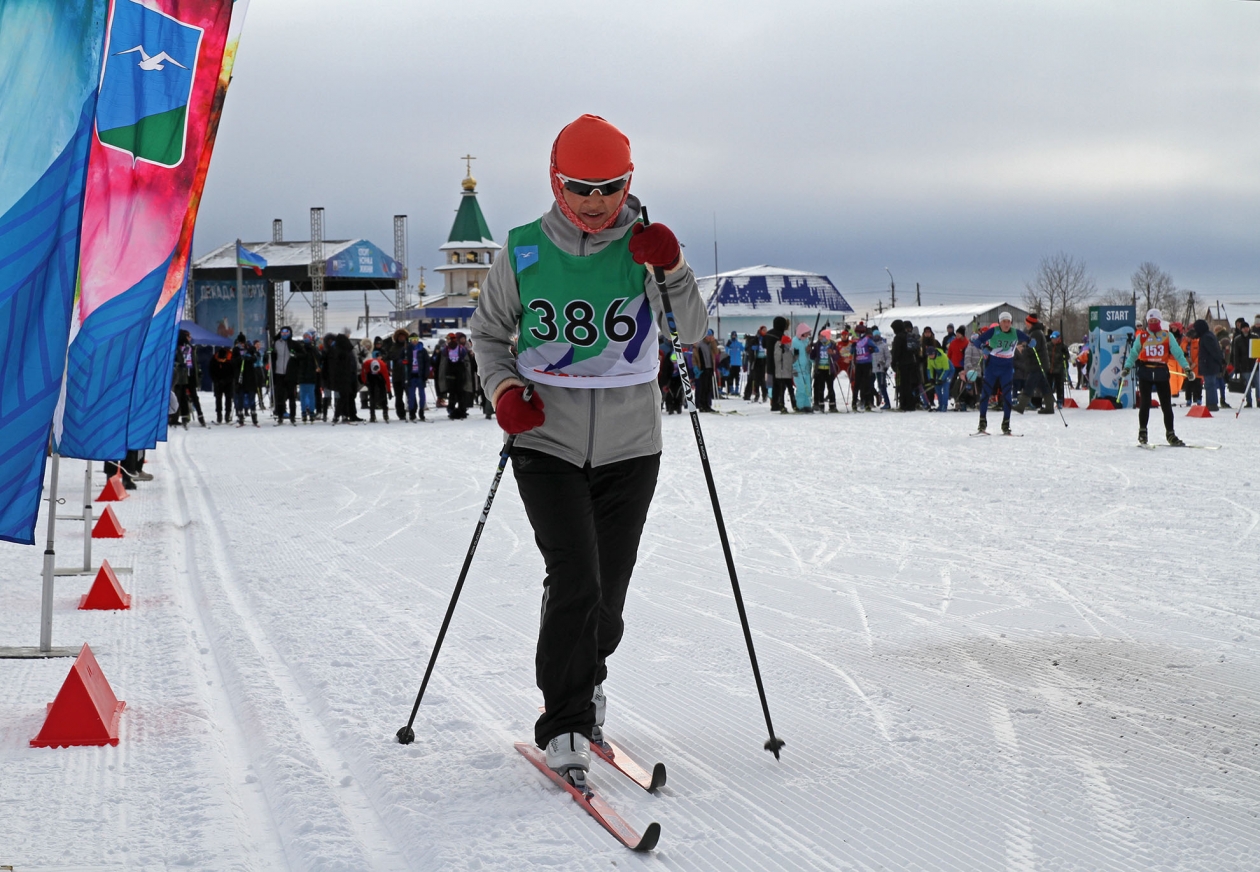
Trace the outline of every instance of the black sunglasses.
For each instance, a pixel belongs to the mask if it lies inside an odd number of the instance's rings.
[[[628,184],[631,174],[627,173],[622,176],[612,179],[596,181],[590,181],[571,178],[559,173],[555,173],[565,189],[578,196],[585,197],[597,194],[605,196],[619,192]]]

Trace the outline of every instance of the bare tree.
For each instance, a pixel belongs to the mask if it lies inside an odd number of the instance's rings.
[[[1049,322],[1076,314],[1081,306],[1096,294],[1096,285],[1088,274],[1085,262],[1060,251],[1053,255],[1042,257],[1033,280],[1025,285],[1026,289],[1023,299],[1028,308],[1045,321]]]
[[[1133,304],[1139,306],[1141,314],[1152,308],[1157,308],[1173,317],[1184,307],[1183,295],[1179,293],[1171,276],[1151,261],[1141,263],[1131,277]]]

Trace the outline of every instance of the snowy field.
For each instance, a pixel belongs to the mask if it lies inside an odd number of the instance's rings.
[[[1015,416],[1024,438],[971,437],[975,414],[781,416],[732,400],[743,415],[703,418],[777,731],[788,742],[780,762],[762,750],[764,727],[688,420],[668,418],[661,478],[628,602],[626,640],[610,665],[608,733],[643,761],[667,763],[670,782],[654,797],[597,761],[592,780],[634,825],[661,822],[661,845],[649,856],[626,851],[511,747],[529,736],[540,698],[531,677],[542,569],[511,475],[505,477],[410,745],[397,744],[493,473],[501,433],[492,421],[178,431],[150,457],[155,478],[116,507],[128,537],[95,543],[94,555],[135,570],[121,582],[136,597],[130,612],[77,612],[90,578],[58,579],[53,644],[90,644],[125,708],[117,748],[30,749],[70,661],[0,661],[0,862],[18,870],[748,870],[1255,870],[1260,868],[1260,412],[1177,421],[1180,436],[1222,450],[1138,450],[1135,412],[1068,411],[1069,429],[1055,416]],[[0,645],[38,642],[41,548],[0,545]],[[58,564],[73,565],[81,555],[81,525],[59,523]],[[83,464],[61,464],[65,512],[80,502]]]

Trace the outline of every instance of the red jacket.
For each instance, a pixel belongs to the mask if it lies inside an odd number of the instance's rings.
[[[961,369],[963,363],[966,350],[969,343],[965,336],[957,335],[950,343],[947,350],[947,354],[952,364],[956,370]]]
[[[368,379],[371,374],[371,366],[374,362],[379,364],[379,375],[383,376],[385,383],[386,391],[391,393],[391,385],[388,362],[380,358],[369,358],[364,361],[361,371],[361,380],[364,385],[368,385]]]

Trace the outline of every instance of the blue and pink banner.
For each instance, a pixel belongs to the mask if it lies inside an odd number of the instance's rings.
[[[57,431],[57,449],[65,456],[103,460],[121,458],[140,438],[131,434],[135,391],[149,392],[161,378],[139,370],[145,350],[155,359],[166,346],[165,321],[170,320],[169,346],[173,349],[175,316],[155,323],[156,316],[176,301],[184,284],[187,246],[192,236],[187,216],[204,178],[202,164],[232,16],[232,0],[111,0],[100,83],[99,109],[92,130],[82,227],[80,286],[67,362],[64,400]],[[164,360],[165,378],[169,384],[171,360]]]
[[[178,334],[178,322],[183,317],[188,286],[192,237],[226,95],[248,6],[248,0],[235,0],[213,97],[210,104],[204,144],[201,150],[176,250],[167,273],[161,295],[145,336],[136,370],[129,407],[126,445],[129,450],[151,448],[167,436],[167,412],[173,372],[173,356]]]
[[[33,545],[52,419],[61,389],[78,271],[83,201],[101,70],[106,14],[106,0],[68,4],[54,0],[0,0],[0,128],[0,315],[0,540]]]

